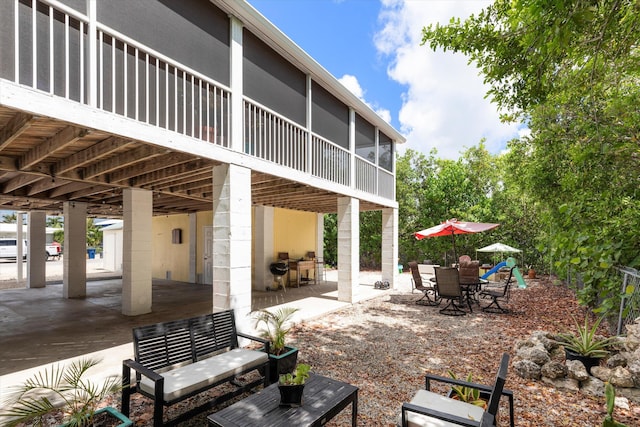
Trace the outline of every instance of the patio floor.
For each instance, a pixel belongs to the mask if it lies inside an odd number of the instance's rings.
[[[3,344],[0,353],[0,389],[20,383],[34,372],[43,369],[43,365],[89,354],[95,354],[103,359],[103,365],[115,368],[113,372],[104,374],[120,374],[121,360],[132,357],[131,332],[133,327],[158,322],[195,316],[210,312],[212,303],[212,287],[165,280],[153,280],[153,292],[152,313],[133,317],[123,316],[120,311],[121,299],[121,279],[116,279],[88,281],[87,297],[83,299],[62,299],[62,284],[54,283],[38,289],[14,289],[0,290],[0,340]],[[312,319],[350,305],[337,300],[337,271],[328,271],[327,282],[279,291],[253,291],[252,296],[252,310],[286,304],[300,308],[295,321]],[[357,300],[364,300],[379,296],[388,291],[374,289],[373,284],[379,277],[379,273],[361,273]],[[409,274],[404,274],[400,281],[410,291]]]

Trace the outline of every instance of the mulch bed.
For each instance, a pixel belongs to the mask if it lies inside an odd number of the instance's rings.
[[[445,376],[450,369],[459,377],[472,373],[474,382],[492,385],[502,352],[513,354],[516,341],[528,338],[534,330],[557,332],[575,329],[572,316],[584,319],[584,309],[578,306],[572,291],[547,279],[531,281],[526,289],[514,289],[509,306],[513,312],[506,314],[484,313],[475,306],[473,313],[458,318],[440,315],[437,307],[418,306],[414,302],[420,295],[391,293],[298,325],[293,332],[289,343],[300,348],[299,361],[310,364],[313,372],[359,386],[358,403],[358,426],[395,426],[402,403],[410,400],[417,389],[424,387],[424,374],[428,372]],[[541,382],[521,379],[510,369],[506,387],[514,391],[516,425],[521,427],[558,426],[601,426],[605,413],[604,397],[594,398],[581,393],[557,389]],[[152,405],[148,399],[137,395],[132,402],[132,418],[137,426],[152,426]],[[628,409],[617,407],[614,413],[616,420],[631,426],[640,425],[640,404],[628,401]],[[335,426],[349,426],[351,414],[348,408],[326,425]],[[181,425],[186,426],[206,426],[206,413]],[[165,416],[171,416],[194,402],[188,402],[165,409]],[[506,398],[501,408],[502,420],[507,421]],[[110,404],[119,407],[119,396],[114,396]],[[198,397],[201,402],[209,397],[205,394]]]

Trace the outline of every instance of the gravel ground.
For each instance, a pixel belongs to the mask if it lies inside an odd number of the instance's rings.
[[[418,294],[394,293],[368,301],[297,326],[289,342],[300,349],[299,362],[310,363],[313,372],[359,386],[358,426],[395,426],[402,402],[409,401],[417,389],[424,387],[424,374],[428,372],[446,376],[448,369],[465,378],[471,372],[475,382],[492,385],[502,352],[513,354],[515,341],[527,338],[535,329],[556,332],[573,329],[572,315],[578,318],[585,316],[570,290],[545,280],[533,280],[526,289],[514,289],[509,306],[513,313],[503,315],[484,313],[477,309],[470,315],[455,317],[440,315],[437,308],[415,305]],[[510,368],[506,387],[514,391],[516,426],[600,426],[605,414],[604,398],[592,398],[577,392],[563,391],[538,381],[522,380]],[[630,426],[640,426],[640,404],[621,398],[615,413],[616,419]],[[140,397],[133,405],[136,410],[132,417],[138,426],[151,426],[149,402]],[[327,425],[334,426],[350,426],[350,410],[346,409]],[[189,426],[206,426],[206,418],[203,414],[182,425]],[[502,420],[508,422],[506,404],[501,407]]]
[[[513,358],[515,341],[528,338],[533,330],[556,332],[574,329],[572,316],[583,317],[585,312],[578,307],[572,292],[547,280],[533,280],[526,289],[514,289],[509,306],[513,311],[509,314],[491,314],[475,309],[473,313],[462,317],[451,317],[438,314],[438,308],[415,305],[418,293],[392,293],[299,325],[294,329],[290,343],[300,348],[299,361],[310,364],[313,372],[359,386],[358,405],[358,426],[395,426],[402,403],[410,400],[417,389],[424,387],[424,374],[428,372],[446,376],[448,369],[463,377],[472,372],[474,382],[493,384],[501,353],[508,352]],[[560,390],[539,381],[523,380],[510,369],[505,387],[514,391],[516,426],[600,426],[605,414],[605,398],[592,398],[577,392]],[[617,420],[631,426],[640,426],[640,404],[622,397],[615,413]],[[152,405],[145,397],[134,397],[132,418],[137,426],[151,426]],[[332,426],[350,426],[350,410],[346,409],[326,425]],[[200,415],[182,426],[206,426],[206,415]],[[184,410],[184,405],[180,404],[165,410],[165,417]],[[508,421],[506,404],[501,408],[502,426]],[[118,396],[109,403],[119,406]],[[200,402],[208,398],[206,394],[199,397]]]

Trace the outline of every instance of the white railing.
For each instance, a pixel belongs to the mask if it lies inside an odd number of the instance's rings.
[[[308,152],[307,131],[302,127],[266,108],[246,100],[244,100],[244,153],[304,172],[308,172]]]
[[[231,92],[227,87],[100,23],[90,23],[88,17],[55,0],[14,0],[15,15],[14,20],[14,81],[20,84],[144,123],[229,148],[231,140]],[[244,153],[342,185],[355,188],[390,199],[395,198],[394,175],[371,163],[355,157],[355,182],[351,182],[352,153],[265,107],[244,98]]]
[[[209,78],[133,41],[125,36],[98,24],[98,107],[107,111],[199,139],[207,141],[226,147],[230,146],[230,91]]]
[[[377,194],[377,180],[376,176],[377,172],[377,166],[365,160],[358,156],[355,156],[355,187],[360,190],[373,194]]]
[[[390,172],[382,168],[378,168],[378,190],[377,194],[382,197],[389,199],[395,199],[395,176]]]
[[[312,152],[311,171],[312,175],[326,180],[347,186],[350,186],[350,153],[346,150],[316,135],[312,135],[311,142],[311,154]]]

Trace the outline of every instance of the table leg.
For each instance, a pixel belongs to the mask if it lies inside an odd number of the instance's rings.
[[[358,393],[356,389],[355,394],[355,395],[352,402],[352,427],[356,427],[357,423],[357,409],[358,397]]]

